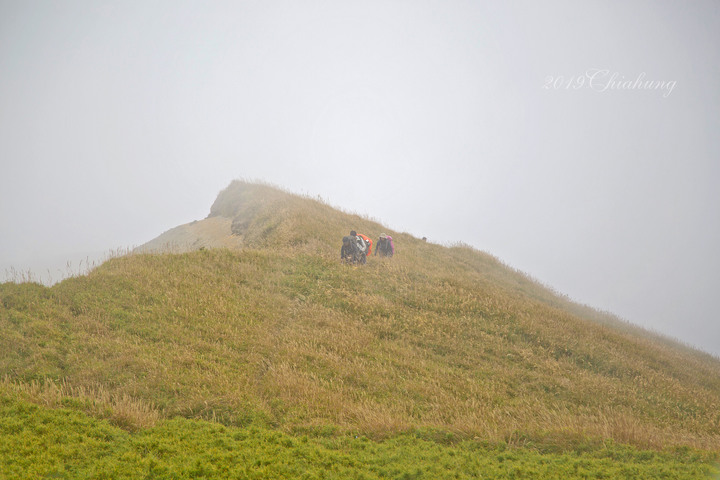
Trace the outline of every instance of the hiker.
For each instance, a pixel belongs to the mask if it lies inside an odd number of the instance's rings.
[[[392,237],[387,235],[383,233],[380,236],[376,247],[375,256],[379,253],[381,257],[392,257],[394,254],[394,245]]]
[[[343,244],[341,248],[341,261],[348,263],[356,263],[356,258],[357,246],[355,245],[353,240],[348,235],[343,238]]]
[[[365,264],[367,259],[367,256],[371,250],[372,246],[372,241],[366,236],[362,234],[358,234],[354,229],[350,233],[350,237],[353,241],[354,245],[356,245],[359,253],[358,263]]]

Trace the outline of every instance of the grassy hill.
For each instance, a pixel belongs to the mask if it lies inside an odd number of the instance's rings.
[[[443,247],[392,231],[368,219],[340,211],[314,199],[293,195],[271,187],[236,181],[218,195],[207,219],[181,232],[187,244],[203,248],[183,253],[135,253],[109,260],[85,276],[70,278],[50,288],[31,283],[0,284],[0,403],[6,423],[15,424],[11,413],[35,408],[53,420],[77,411],[93,425],[88,431],[115,429],[110,436],[129,449],[125,435],[149,435],[170,427],[189,428],[177,418],[245,433],[250,429],[294,444],[298,438],[357,437],[383,445],[409,438],[417,442],[475,442],[491,449],[501,445],[523,448],[528,452],[600,451],[610,444],[639,449],[720,452],[720,360],[642,330],[615,318],[575,304],[484,253],[465,246]],[[371,258],[364,267],[339,264],[340,240],[351,228],[375,238],[383,231],[394,236],[397,254],[392,259]],[[36,427],[4,427],[0,432],[18,439]],[[203,232],[200,243],[187,236],[193,231]]]

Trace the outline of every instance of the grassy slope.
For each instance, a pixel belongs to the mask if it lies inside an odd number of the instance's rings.
[[[372,259],[363,269],[339,265],[339,239],[352,227],[375,238],[385,228],[364,218],[340,212],[314,200],[293,196],[268,187],[234,182],[215,202],[210,214],[234,218],[233,228],[247,246],[243,251],[208,250],[176,255],[131,255],[110,260],[86,276],[69,279],[51,288],[26,284],[0,284],[0,370],[6,374],[2,388],[21,392],[33,401],[59,407],[72,398],[76,408],[130,430],[150,427],[163,417],[205,418],[229,425],[262,425],[296,433],[325,431],[354,432],[378,438],[420,428],[430,428],[484,441],[564,448],[611,439],[645,448],[681,445],[720,450],[720,362],[710,356],[652,336],[641,336],[641,330],[571,303],[486,254],[464,247],[447,248],[423,242],[405,234],[390,231],[399,250],[393,260]]]
[[[293,436],[261,427],[228,427],[209,422],[176,418],[134,434],[69,409],[46,409],[11,396],[0,397],[0,478],[19,480],[40,478],[79,479],[131,479],[142,478],[165,479],[230,478],[243,479],[424,479],[428,480],[489,478],[498,479],[536,478],[571,479],[603,478],[622,479],[665,478],[695,480],[719,473],[710,454],[683,448],[661,451],[643,451],[611,443],[595,449],[565,453],[490,445],[474,441],[457,441],[433,432],[418,432],[400,435],[378,442],[363,436]]]

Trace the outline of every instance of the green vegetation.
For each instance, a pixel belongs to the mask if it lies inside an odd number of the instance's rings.
[[[720,360],[571,302],[484,253],[463,246],[441,247],[385,228],[369,220],[265,186],[235,182],[219,196],[210,213],[233,219],[233,229],[245,245],[242,250],[212,249],[180,254],[132,254],[109,260],[85,276],[70,278],[50,288],[31,283],[0,284],[0,435],[0,475],[61,478],[302,478],[523,478],[696,478],[709,475],[720,446]],[[372,258],[363,268],[339,264],[340,239],[352,228],[376,238],[382,230],[395,238],[398,254],[392,259]]]
[[[0,478],[25,479],[41,478],[76,479],[131,479],[142,478],[165,479],[201,478],[272,479],[462,479],[486,478],[505,479],[530,478],[585,479],[589,478],[634,479],[657,478],[688,479],[707,478],[718,471],[712,464],[712,457],[706,453],[686,448],[658,452],[641,450],[609,443],[592,450],[563,453],[541,452],[526,448],[513,448],[474,441],[455,441],[452,437],[431,431],[407,433],[382,441],[374,441],[363,436],[347,435],[311,435],[294,436],[261,427],[227,427],[210,422],[178,418],[161,422],[156,426],[134,434],[68,409],[49,409],[7,397],[0,397]]]

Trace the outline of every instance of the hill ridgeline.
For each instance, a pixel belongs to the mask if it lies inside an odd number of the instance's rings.
[[[50,288],[32,284],[0,284],[0,370],[5,373],[0,392],[15,392],[50,406],[73,406],[133,431],[172,417],[202,418],[230,425],[262,424],[290,432],[327,430],[381,437],[412,430],[427,430],[483,440],[563,446],[608,440],[652,448],[681,445],[720,450],[720,360],[568,300],[487,254],[465,246],[447,247],[425,242],[362,217],[339,211],[317,200],[288,193],[269,186],[235,181],[219,194],[206,219],[172,229],[128,255],[109,260],[85,276],[70,278]],[[352,228],[375,239],[383,232],[394,236],[397,254],[392,258],[373,257],[361,268],[339,262],[340,241]]]

